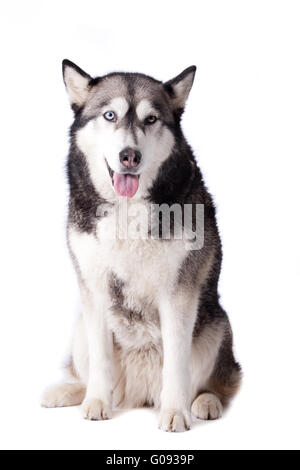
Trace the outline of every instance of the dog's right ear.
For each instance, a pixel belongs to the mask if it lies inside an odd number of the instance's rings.
[[[82,69],[72,62],[66,59],[62,63],[63,78],[69,96],[70,102],[72,108],[75,112],[84,105],[87,99],[90,89],[89,85],[92,79],[92,77],[82,70]]]
[[[184,109],[186,101],[188,97],[193,84],[194,79],[196,71],[196,66],[190,66],[177,76],[165,83],[164,82],[164,87],[171,99],[172,104],[174,109],[182,113]]]

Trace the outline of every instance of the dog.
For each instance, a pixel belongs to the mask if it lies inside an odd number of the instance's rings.
[[[82,306],[82,312],[75,329],[69,366],[73,380],[47,390],[42,400],[43,407],[59,407],[81,405],[83,418],[90,420],[103,420],[111,418],[113,409],[147,406],[152,406],[159,410],[159,428],[165,431],[180,432],[190,429],[193,415],[200,420],[217,419],[238,389],[241,381],[241,369],[233,354],[232,332],[228,318],[219,301],[218,282],[221,267],[222,249],[217,226],[214,203],[204,184],[201,172],[181,129],[181,118],[195,77],[196,67],[192,65],[170,81],[162,82],[143,74],[119,72],[93,78],[69,60],[63,60],[63,78],[74,114],[74,121],[70,130],[70,148],[67,165],[67,172],[70,192],[67,231],[68,248],[77,274]],[[165,224],[162,208],[170,210]],[[190,216],[183,220],[186,208],[190,209]],[[169,224],[166,237],[162,229]],[[136,223],[137,212],[143,213]],[[197,206],[203,209],[197,217]]]

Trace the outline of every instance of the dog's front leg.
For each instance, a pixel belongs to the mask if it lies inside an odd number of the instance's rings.
[[[82,414],[85,419],[96,420],[108,419],[111,417],[112,401],[113,367],[113,349],[112,334],[107,325],[106,317],[109,306],[105,294],[98,299],[93,296],[88,292],[82,292],[83,313],[88,343],[89,365],[89,372],[86,396],[82,405]]]
[[[163,369],[160,418],[159,422],[159,426],[162,430],[167,431],[179,432],[190,429],[191,423],[191,417],[190,413],[191,403],[190,376],[190,367],[192,335],[196,314],[196,303],[179,294],[170,299],[165,299],[160,302],[160,316],[163,345]]]

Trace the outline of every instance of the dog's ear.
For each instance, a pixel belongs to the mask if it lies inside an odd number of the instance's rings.
[[[167,92],[171,98],[173,105],[174,109],[179,111],[183,111],[186,101],[188,97],[193,84],[194,79],[196,71],[196,66],[191,66],[186,69],[180,74],[174,78],[165,83],[164,82],[164,87]]]
[[[69,60],[65,59],[62,63],[63,78],[69,96],[71,107],[75,111],[82,107],[85,103],[87,99],[90,89],[89,85],[92,79],[92,77],[85,72],[75,64]]]

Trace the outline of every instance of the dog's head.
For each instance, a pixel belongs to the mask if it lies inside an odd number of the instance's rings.
[[[130,198],[134,196],[143,197],[153,182],[161,165],[171,154],[179,128],[180,118],[193,83],[196,67],[192,66],[170,81],[163,83],[145,75],[134,73],[112,73],[103,77],[93,78],[69,60],[63,60],[63,76],[75,117],[73,132],[77,145],[86,158],[91,178],[97,190],[105,196],[111,197],[116,195]]]

